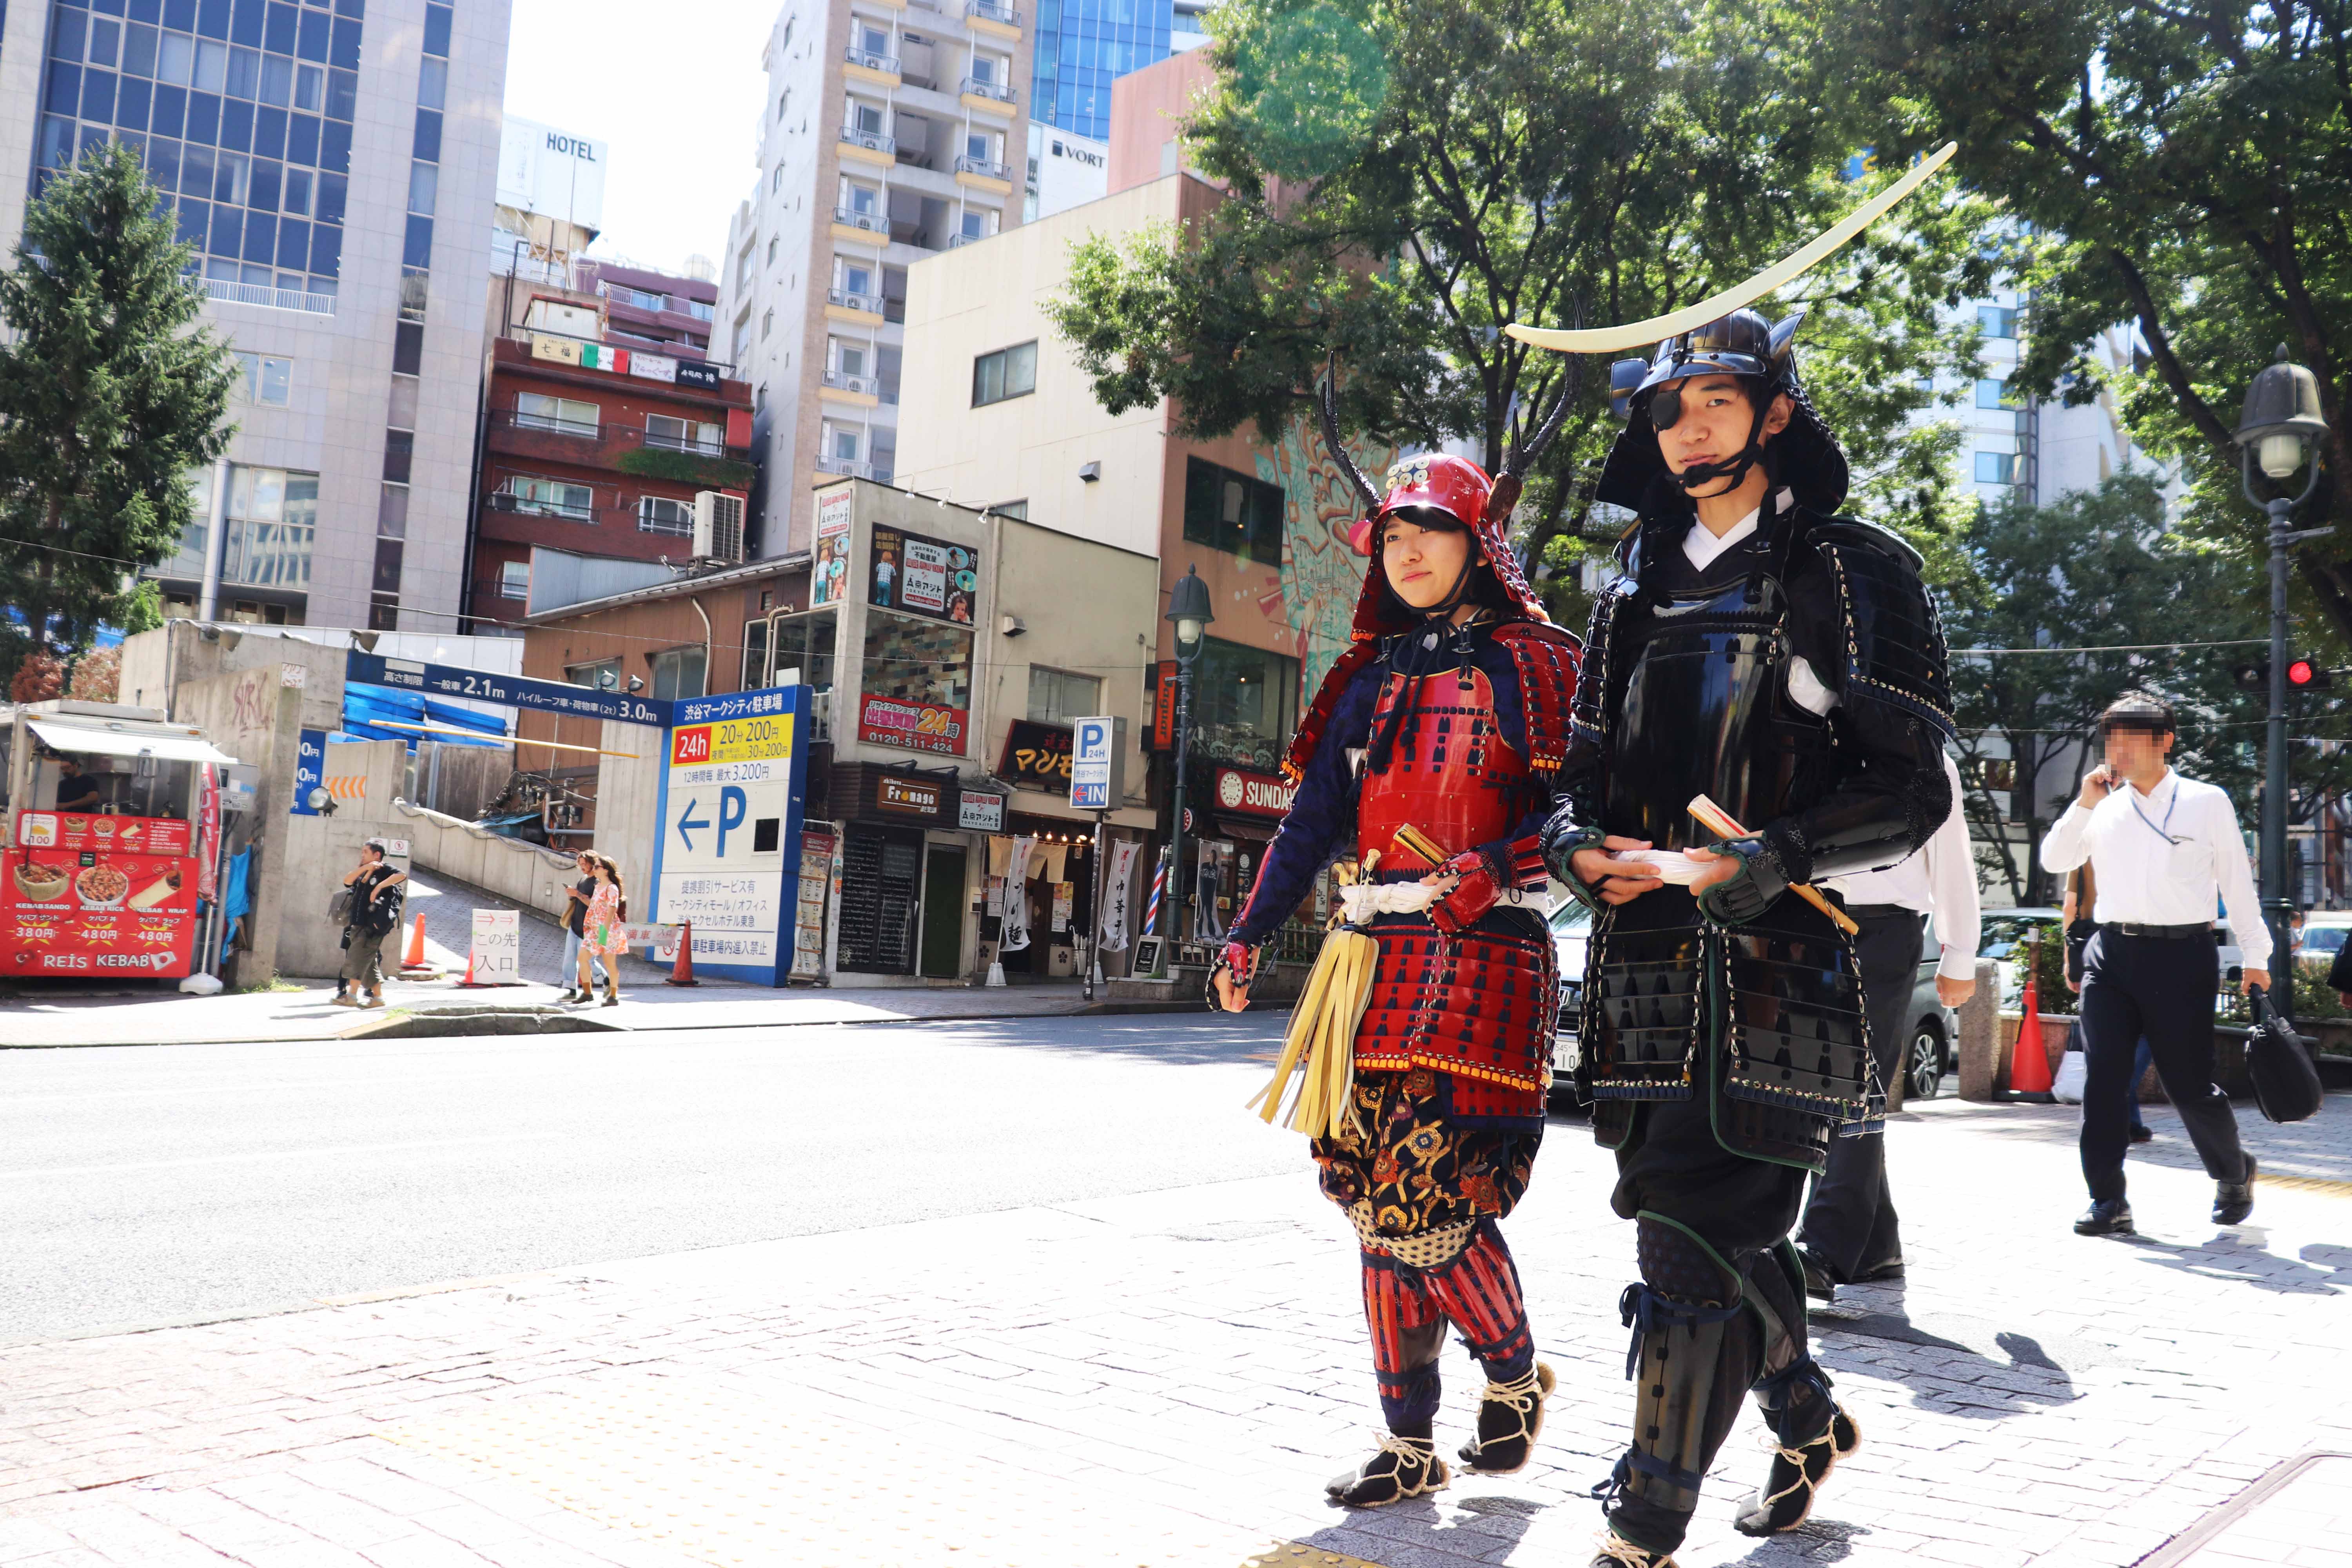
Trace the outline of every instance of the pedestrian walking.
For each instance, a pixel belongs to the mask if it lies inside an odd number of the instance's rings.
[[[576,989],[580,1002],[593,998],[590,974],[592,960],[602,959],[605,976],[604,1006],[618,1005],[618,960],[626,951],[625,926],[626,906],[618,867],[610,858],[592,851],[583,857],[590,862],[593,887],[583,916],[583,928],[576,962]]]
[[[1211,974],[1213,1006],[1244,1008],[1265,944],[1295,911],[1334,856],[1354,854],[1379,900],[1328,958],[1373,943],[1369,973],[1350,971],[1370,1002],[1315,1046],[1309,1074],[1339,1065],[1328,1112],[1311,1146],[1323,1194],[1344,1211],[1359,1240],[1362,1294],[1385,1432],[1370,1458],[1326,1486],[1335,1501],[1370,1508],[1435,1491],[1450,1482],[1433,1432],[1440,1404],[1440,1357],[1450,1321],[1486,1374],[1474,1437],[1458,1454],[1473,1472],[1511,1474],[1528,1463],[1554,1376],[1538,1360],[1517,1268],[1500,1227],[1527,1189],[1545,1127],[1548,1054],[1558,994],[1555,948],[1530,896],[1547,886],[1538,833],[1552,809],[1579,665],[1576,637],[1550,622],[1523,575],[1506,531],[1519,478],[1549,437],[1513,450],[1498,480],[1455,455],[1413,456],[1391,469],[1385,497],[1358,471],[1336,436],[1327,389],[1322,418],[1329,457],[1356,487],[1375,527],[1373,554],[1355,615],[1353,644],[1328,674],[1282,765],[1298,788]]]
[[[1979,890],[1958,768],[1947,753],[1941,760],[1954,806],[1923,848],[1888,870],[1857,872],[1826,880],[1861,930],[1853,940],[1874,1068],[1882,1090],[1893,1088],[1903,1070],[1923,943],[1923,918],[1931,915],[1939,948],[1935,986],[1939,1003],[1954,1009],[1967,1004],[1975,991],[1975,963],[1980,931]],[[1884,1129],[1832,1142],[1804,1214],[1798,1239],[1809,1296],[1833,1300],[1835,1285],[1900,1279],[1905,1272],[1898,1218],[1886,1172]]]
[[[1603,1489],[1609,1525],[1593,1564],[1666,1568],[1689,1527],[1706,1475],[1751,1392],[1773,1433],[1768,1476],[1734,1526],[1758,1537],[1796,1529],[1835,1465],[1859,1449],[1859,1427],[1809,1350],[1802,1263],[1790,1235],[1841,1131],[1859,1131],[1880,1110],[1854,951],[1832,918],[1797,890],[1818,879],[1894,867],[1921,850],[1955,806],[1943,750],[1953,730],[1943,638],[1912,550],[1892,532],[1839,515],[1849,487],[1847,459],[1800,384],[1793,349],[1797,318],[1774,324],[1744,309],[1661,343],[1652,362],[1622,365],[1630,421],[1603,466],[1597,498],[1639,512],[1619,552],[1620,575],[1596,599],[1559,811],[1545,834],[1550,868],[1595,910],[1578,1076],[1600,1143],[1616,1152],[1615,1213],[1635,1222],[1639,1279],[1622,1297],[1635,1397],[1629,1445]],[[1721,835],[1691,815],[1703,793],[1739,826]],[[1885,944],[1916,960],[1919,930],[1895,920]]]
[[[2074,1228],[2084,1237],[2134,1233],[2123,1168],[2128,1136],[2125,1105],[2136,1043],[2145,1034],[2157,1072],[2217,1191],[2210,1217],[2218,1225],[2240,1224],[2252,1211],[2256,1163],[2241,1146],[2233,1110],[2212,1079],[2218,957],[2213,918],[2218,895],[2242,955],[2242,987],[2268,986],[2272,938],[2263,922],[2233,806],[2224,790],[2181,775],[2168,764],[2177,725],[2170,703],[2137,691],[2116,700],[2099,718],[2105,761],[2086,773],[2077,798],[2053,826],[2040,850],[2044,868],[2063,873],[2089,861],[2096,876],[2095,931],[2086,949],[2080,1009],[2086,1062],[2080,1156],[2092,1203]]]
[[[2087,861],[2069,875],[2061,910],[2066,947],[2065,977],[2069,990],[2078,995],[2082,990],[2084,960],[2090,939],[2098,929],[2091,912],[2095,903],[2095,872]],[[2145,1121],[2139,1106],[2138,1091],[2153,1064],[2151,1049],[2143,1033],[2137,1045],[2132,1068],[2123,1094],[2128,1120],[2130,1143],[2152,1142],[2153,1132]],[[2072,1031],[2071,1050],[2083,1047],[2079,1016]]]
[[[577,882],[566,889],[566,901],[562,918],[567,934],[561,970],[568,988],[557,998],[560,1005],[591,1001],[593,993],[576,980],[583,941],[584,920],[596,887],[593,852],[582,851],[575,856],[575,868],[581,874]],[[600,961],[593,967],[599,978],[604,973],[604,967]]]
[[[370,838],[362,847],[359,863],[341,880],[349,894],[341,941],[344,955],[339,973],[339,988],[331,1005],[364,1007],[383,1007],[381,953],[382,942],[398,923],[403,896],[397,890],[406,880],[406,873],[387,864],[388,845],[383,839]]]

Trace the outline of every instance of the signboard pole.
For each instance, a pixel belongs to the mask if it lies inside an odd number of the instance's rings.
[[[1108,811],[1097,811],[1093,838],[1093,889],[1088,922],[1083,1000],[1093,1002],[1099,969],[1107,844]]]

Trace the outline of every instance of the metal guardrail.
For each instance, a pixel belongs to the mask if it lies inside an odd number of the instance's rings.
[[[984,235],[977,235],[957,234],[950,237],[948,247],[951,249],[976,243],[992,237]]]
[[[845,125],[839,128],[837,135],[840,142],[859,146],[895,157],[897,150],[895,138],[879,132],[868,132],[854,126]]]
[[[611,442],[737,461],[749,461],[749,447],[728,447],[724,443],[650,432],[641,426],[614,422],[590,423],[522,412],[513,409],[492,409],[487,412],[489,426],[586,441]]]
[[[847,206],[835,206],[835,222],[887,237],[890,226],[887,213],[856,211]]]
[[[827,387],[860,395],[874,395],[877,390],[877,379],[870,376],[850,374],[827,369],[822,375],[822,384]]]
[[[962,14],[968,18],[979,18],[1018,26],[1022,23],[1019,12],[1010,5],[1001,4],[996,0],[966,0]]]
[[[820,456],[815,466],[822,471],[856,478],[872,479],[876,477],[873,465],[847,459]]]
[[[884,312],[885,300],[880,297],[855,293],[837,289],[828,289],[828,301],[833,305],[878,315]]]
[[[330,316],[337,314],[336,297],[259,285],[251,285],[208,278],[194,280],[201,292],[215,300]]]
[[[1012,179],[1012,172],[1009,165],[996,161],[968,155],[959,155],[955,161],[955,169],[961,173],[969,173],[1007,182]]]
[[[1011,86],[965,76],[959,84],[961,92],[987,98],[1010,104],[1013,101],[1014,95]]]
[[[852,46],[844,50],[845,61],[874,70],[895,76],[899,74],[900,67],[899,59],[897,56],[867,53]]]

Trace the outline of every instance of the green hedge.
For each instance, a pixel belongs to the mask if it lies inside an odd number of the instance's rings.
[[[614,465],[622,471],[642,478],[653,478],[712,489],[749,489],[756,471],[748,464],[657,447],[639,447],[621,454]]]

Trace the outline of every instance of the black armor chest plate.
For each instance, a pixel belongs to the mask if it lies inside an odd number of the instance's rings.
[[[1704,847],[1715,838],[1687,813],[1689,800],[1703,793],[1744,826],[1755,828],[1800,805],[1809,779],[1817,775],[1832,742],[1827,722],[1788,697],[1789,605],[1782,584],[1769,571],[1664,584],[1665,603],[1654,603],[1646,593],[1620,602],[1611,621],[1611,674],[1616,682],[1615,722],[1607,730],[1603,830],[1672,848]]]

